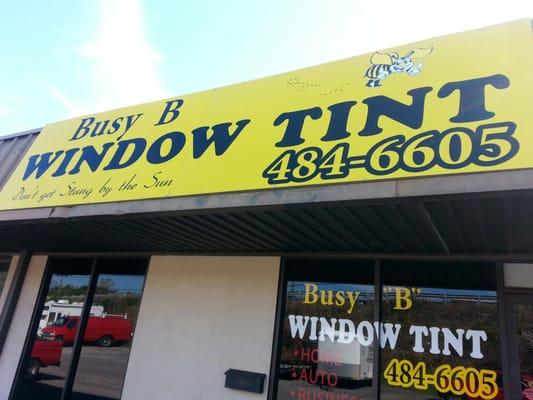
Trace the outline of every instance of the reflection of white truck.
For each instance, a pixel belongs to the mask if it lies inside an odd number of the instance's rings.
[[[60,300],[56,301],[49,301],[45,303],[39,325],[39,332],[45,327],[52,324],[58,319],[64,316],[80,316],[83,306],[83,302],[73,302],[71,303],[67,300]],[[104,312],[104,307],[99,305],[92,305],[90,312],[90,316],[103,316]]]
[[[373,365],[373,357],[372,346],[362,346],[357,339],[348,344],[326,340],[318,342],[318,370],[326,372],[334,372],[337,376],[339,380],[348,380],[355,381],[372,379]]]

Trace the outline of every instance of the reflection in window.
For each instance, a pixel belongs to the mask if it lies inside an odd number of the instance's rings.
[[[373,315],[374,303],[373,264],[355,264],[347,265],[329,262],[308,262],[301,265],[293,264],[293,269],[289,269],[286,287],[285,311],[283,317],[282,343],[278,373],[277,400],[334,398],[357,399],[372,399],[373,347]],[[347,266],[343,274],[335,273]]]
[[[92,315],[88,318],[84,343],[82,349],[71,396],[71,400],[115,400],[120,399],[136,321],[139,311],[144,281],[144,263],[142,263],[141,273],[137,275],[115,274],[103,274],[98,277],[98,281],[93,301],[93,305],[101,307],[99,315]],[[132,270],[135,266],[131,260],[123,270]],[[93,385],[96,380],[99,385]]]
[[[533,305],[529,304],[516,304],[514,308],[514,315],[516,323],[516,330],[515,334],[518,347],[518,352],[521,386],[522,396],[525,400],[533,397]]]
[[[0,258],[0,296],[5,286],[5,285],[10,264],[10,260],[6,259]]]
[[[72,355],[72,349],[71,345],[74,340],[75,331],[64,328],[66,317],[57,319],[52,325],[47,325],[47,318],[55,316],[55,311],[50,312],[50,306],[47,310],[42,305],[42,313],[40,317],[35,339],[31,347],[31,351],[23,366],[23,373],[14,396],[14,400],[58,400],[61,396]],[[77,264],[80,274],[69,274],[62,272],[62,264],[52,265],[49,289],[46,295],[45,302],[56,303],[64,307],[70,304],[74,300],[83,304],[89,280],[90,265],[83,260],[79,260]]]
[[[70,400],[120,400],[136,320],[139,310],[146,269],[146,259],[99,259],[95,262],[89,258],[76,259],[58,258],[50,261],[49,269],[44,286],[48,291],[39,301],[41,314],[33,324],[36,329],[30,333],[30,338],[35,338],[26,351],[27,355],[21,364],[13,400],[58,400],[64,398]],[[78,346],[82,346],[79,360],[72,356],[77,353]],[[86,311],[90,311],[85,323],[82,319]],[[79,334],[79,341],[75,344],[79,329],[85,329]],[[96,288],[94,295],[90,295],[94,283]],[[75,381],[66,378],[73,375]],[[84,308],[85,302],[90,303]]]
[[[395,346],[385,346],[381,352],[381,399],[391,400],[400,399],[496,399],[501,389],[501,375],[499,336],[497,326],[497,309],[494,266],[490,265],[458,265],[427,263],[391,263],[383,265],[382,274],[383,278],[382,299],[382,321],[394,325],[399,329]]]
[[[375,303],[374,270],[372,262],[291,260],[286,263],[285,302],[281,321],[279,359],[275,391],[277,400],[356,400],[380,398],[386,400],[503,400],[503,396],[498,325],[495,265],[490,263],[386,262],[381,263],[381,314],[378,322],[374,317],[380,311]],[[375,351],[379,351],[379,376],[374,375]],[[530,332],[529,319],[521,318],[528,321],[522,331]]]

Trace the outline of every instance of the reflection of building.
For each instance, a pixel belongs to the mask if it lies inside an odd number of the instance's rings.
[[[505,386],[509,398],[521,398],[513,385],[519,381],[519,348],[516,325],[530,323],[516,320],[513,307],[521,301],[529,307],[533,290],[533,144],[529,95],[533,90],[531,24],[528,20],[438,39],[384,53],[379,65],[371,64],[372,57],[364,56],[267,79],[67,121],[0,139],[0,253],[11,261],[0,303],[0,400],[15,399],[20,387],[32,386],[21,378],[34,363],[29,349],[42,314],[50,274],[70,274],[86,279],[84,297],[95,298],[99,274],[142,276],[134,306],[126,296],[118,296],[138,316],[131,348],[117,347],[105,351],[78,343],[68,349],[75,362],[62,363],[62,382],[52,382],[69,399],[70,389],[106,399],[107,382],[126,400],[185,398],[235,400],[250,398],[250,394],[224,387],[224,373],[232,369],[233,385],[257,390],[263,376],[234,371],[256,372],[268,376],[264,390],[257,398],[283,400],[297,398],[301,383],[280,378],[278,365],[291,365],[280,356],[280,345],[291,334],[283,330],[293,302],[302,308],[300,287],[287,288],[296,295],[286,301],[287,282],[316,282],[331,285],[367,285],[357,304],[369,312],[368,320],[402,321],[403,327],[395,350],[352,346],[341,354],[347,366],[339,375],[373,380],[363,388],[305,387],[314,391],[355,391],[366,399],[377,399],[377,389],[399,394],[404,388],[376,384],[389,360],[398,357],[423,361],[432,369],[447,362],[497,370],[497,389]],[[335,297],[346,287],[338,287],[333,299],[319,299],[328,318],[348,318],[349,296]],[[442,292],[424,302],[424,312],[410,303],[418,288],[472,290],[471,298]],[[430,328],[449,328],[455,336],[447,345],[431,338]],[[420,75],[396,74],[380,79],[392,71],[393,62],[414,66]],[[428,327],[417,348],[407,332],[412,325]],[[477,351],[458,329],[481,331]],[[403,287],[404,297],[392,300],[381,294],[385,287]],[[410,389],[403,398],[436,398],[435,392]],[[421,71],[412,56],[418,46],[426,51]],[[365,87],[365,70],[383,85],[379,87]],[[52,390],[50,380],[42,379],[31,388]],[[104,348],[114,344],[110,333],[98,339]],[[94,304],[85,300],[83,316],[88,317]],[[286,340],[283,356],[289,359],[293,345]],[[87,353],[94,364],[83,363]]]
[[[360,381],[363,380],[372,379],[373,370],[372,355],[372,347],[368,346],[363,346],[356,340],[348,344],[325,340],[327,341],[318,342],[319,360],[317,366],[319,370],[330,371],[334,371],[339,379]]]

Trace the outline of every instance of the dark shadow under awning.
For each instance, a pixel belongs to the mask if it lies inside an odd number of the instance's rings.
[[[119,216],[100,216],[0,223],[0,251],[16,251],[24,249],[39,252],[132,252],[206,254],[277,254],[326,253],[466,255],[470,254],[533,255],[533,192],[529,191],[452,196],[410,198],[367,201],[261,207],[238,209],[206,210],[199,212],[172,212]]]

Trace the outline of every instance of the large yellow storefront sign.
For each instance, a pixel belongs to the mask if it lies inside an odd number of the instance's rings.
[[[533,35],[529,19],[434,39],[241,84],[59,122],[45,127],[0,193],[0,209],[12,209],[81,204],[323,184],[526,168],[533,168],[533,118],[529,98],[533,90]]]

